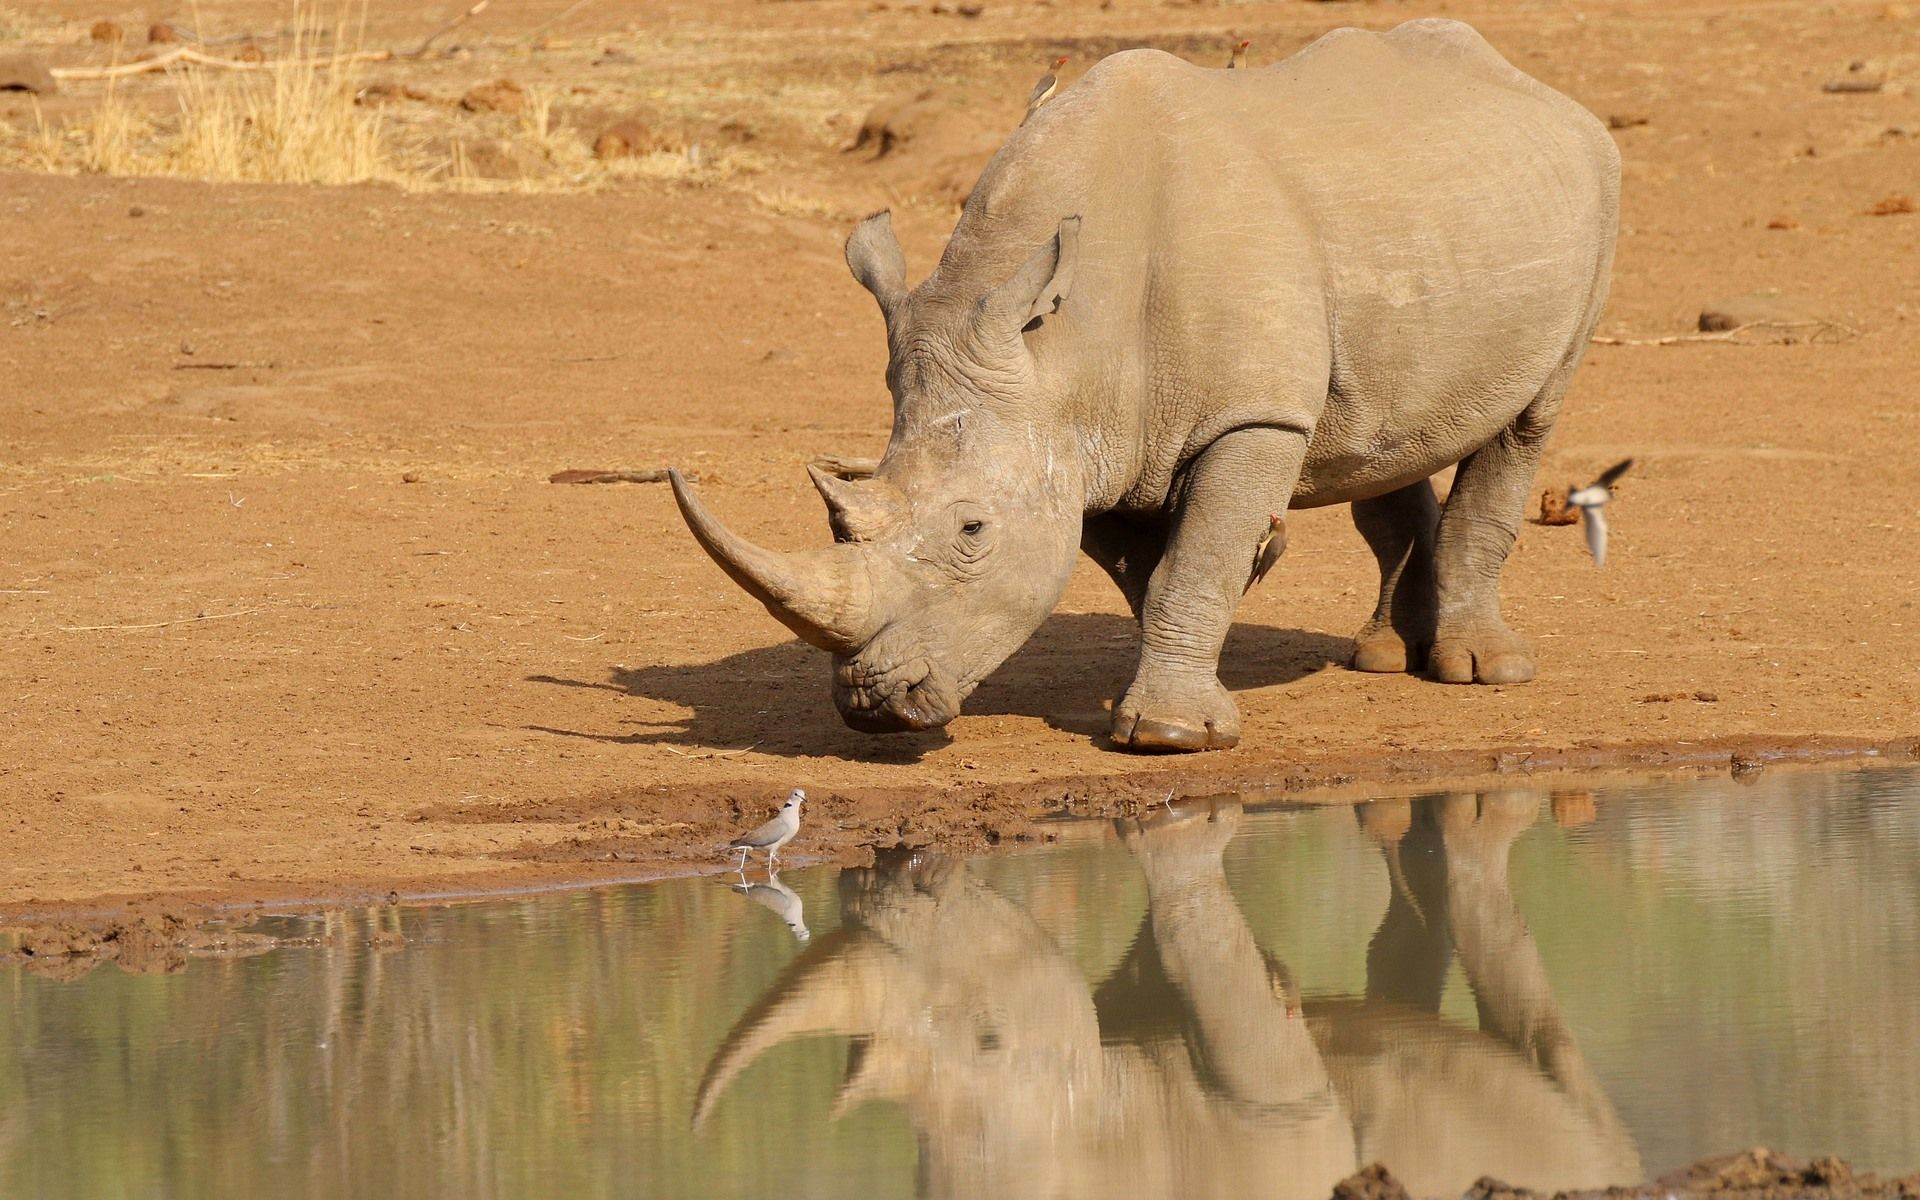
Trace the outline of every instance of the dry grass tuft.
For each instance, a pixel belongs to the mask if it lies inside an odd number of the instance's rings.
[[[383,179],[404,182],[407,172],[393,159],[384,140],[379,112],[354,105],[360,77],[351,65],[330,66],[314,59],[310,48],[327,38],[322,26],[310,20],[299,24],[283,63],[262,71],[225,75],[186,65],[168,74],[177,84],[176,110],[169,119],[131,101],[118,81],[110,81],[97,106],[53,129],[41,118],[29,139],[0,146],[0,162],[44,171],[179,176],[221,182],[247,181],[338,184]],[[332,44],[346,45],[351,30],[344,18],[333,26]]]
[[[293,62],[263,73],[264,81],[253,76],[210,78],[203,72],[184,72],[179,99],[179,120],[171,144],[163,147],[164,172],[212,180],[338,184],[397,178],[402,174],[390,158],[382,134],[380,111],[355,106],[359,77],[350,67],[328,68],[298,63],[302,48],[295,39]]]
[[[324,19],[305,1],[293,5],[293,34],[277,41],[260,69],[232,70],[182,60],[159,71],[93,82],[93,100],[77,111],[68,101],[10,123],[0,119],[0,167],[52,173],[182,177],[207,181],[341,184],[382,181],[411,191],[568,192],[641,181],[678,188],[736,187],[768,210],[790,216],[840,216],[835,207],[790,186],[767,186],[764,177],[782,171],[778,159],[726,129],[758,94],[732,83],[694,95],[669,88],[649,97],[646,135],[627,153],[602,161],[570,108],[569,90],[554,84],[509,81],[515,103],[510,107],[457,108],[431,102],[430,94],[383,78],[405,69],[389,64],[369,92],[366,64],[340,60],[364,49],[364,13]],[[775,99],[825,106],[834,89],[823,85]],[[392,108],[367,96],[415,99],[422,104]],[[683,132],[690,129],[722,131],[697,141]]]

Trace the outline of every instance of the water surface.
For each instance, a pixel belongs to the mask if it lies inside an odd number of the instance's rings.
[[[1757,1143],[1887,1171],[1920,1169],[1920,773],[1877,770],[1618,787],[1592,792],[1440,795],[1359,806],[1244,812],[1226,796],[1115,823],[1062,825],[1050,845],[971,862],[924,851],[863,870],[795,869],[749,895],[712,878],[443,908],[406,908],[285,922],[285,932],[335,934],[335,944],[140,976],[107,967],[75,981],[0,972],[0,1197],[459,1197],[1326,1196],[1336,1178],[1381,1159],[1422,1195],[1454,1194],[1483,1172],[1539,1189],[1632,1182],[1702,1156]],[[376,949],[371,935],[396,928],[408,944]]]

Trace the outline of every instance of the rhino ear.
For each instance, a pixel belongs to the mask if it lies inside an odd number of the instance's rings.
[[[845,256],[853,275],[876,299],[885,315],[889,316],[906,293],[905,279],[906,267],[904,255],[892,230],[889,211],[883,210],[864,219],[850,236],[845,244]]]
[[[1040,318],[1055,313],[1070,294],[1078,257],[1078,241],[1081,219],[1074,216],[1062,220],[1054,237],[1035,251],[1015,273],[984,299],[981,316],[985,327],[994,332],[1023,330]]]

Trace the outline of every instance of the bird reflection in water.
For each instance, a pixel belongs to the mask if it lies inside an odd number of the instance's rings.
[[[805,922],[804,905],[799,895],[779,880],[778,875],[770,869],[764,881],[750,882],[742,870],[739,883],[728,884],[732,890],[764,906],[780,917],[798,942],[804,944],[810,941],[811,935]]]
[[[1642,1173],[1634,1144],[1561,1017],[1536,946],[1507,886],[1510,845],[1537,818],[1541,799],[1532,793],[1442,796],[1361,806],[1359,829],[1381,851],[1391,882],[1387,907],[1367,948],[1364,996],[1301,995],[1283,964],[1258,944],[1228,885],[1221,861],[1242,820],[1237,802],[1187,803],[1117,823],[1118,834],[1146,879],[1147,911],[1125,958],[1096,989],[1024,909],[977,878],[963,862],[923,853],[840,875],[844,924],[805,951],[726,1037],[701,1080],[692,1120],[698,1129],[736,1076],[765,1051],[792,1038],[833,1033],[854,1039],[835,1115],[872,1100],[898,1104],[918,1135],[920,1192],[930,1196],[1251,1195],[1319,1200],[1339,1180],[1368,1162],[1385,1161],[1415,1195],[1457,1194],[1483,1173],[1542,1190],[1630,1183]],[[1441,1018],[1440,997],[1456,960],[1477,1002],[1477,1029]]]

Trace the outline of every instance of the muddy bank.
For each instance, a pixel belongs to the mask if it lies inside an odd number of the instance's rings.
[[[1717,1200],[1808,1200],[1852,1198],[1863,1200],[1912,1200],[1920,1195],[1920,1172],[1899,1178],[1883,1178],[1871,1173],[1856,1173],[1848,1163],[1831,1156],[1802,1161],[1756,1146],[1735,1154],[1703,1159],[1658,1178],[1632,1186],[1542,1193],[1483,1176],[1459,1200],[1609,1200],[1676,1200],[1680,1198],[1713,1197]],[[1383,1164],[1374,1164],[1335,1185],[1331,1200],[1416,1200]]]
[[[193,914],[150,904],[141,911],[118,915],[39,923],[0,932],[0,966],[19,966],[33,973],[57,979],[78,979],[108,961],[133,974],[174,973],[185,969],[189,959],[207,957],[248,957],[288,945],[314,944],[310,939],[283,939],[255,931],[197,920]]]
[[[1580,826],[1595,817],[1593,788],[1627,780],[1721,776],[1751,784],[1767,772],[1849,764],[1894,766],[1920,762],[1920,741],[1872,742],[1834,737],[1558,749],[1519,746],[1493,751],[1338,755],[1300,763],[1281,778],[1246,770],[1193,770],[1194,764],[1225,759],[1161,760],[1171,765],[1126,776],[942,789],[817,789],[801,834],[788,848],[783,865],[870,866],[878,850],[934,846],[949,854],[980,854],[1073,835],[1074,822],[1138,815],[1166,801],[1232,795],[1249,807],[1279,804],[1342,804],[1436,792],[1525,789],[1548,795],[1553,821]],[[258,915],[453,902],[729,871],[734,861],[723,844],[772,810],[763,788],[719,784],[711,788],[613,792],[606,795],[488,807],[432,804],[411,814],[410,823],[520,830],[521,842],[496,854],[485,867],[450,878],[428,872],[415,877],[350,876],[325,885],[259,884],[104,897],[82,904],[0,906],[0,935],[11,948],[0,960],[45,973],[81,973],[109,960],[131,970],[178,970],[189,957],[251,954],[294,943],[245,929]]]

